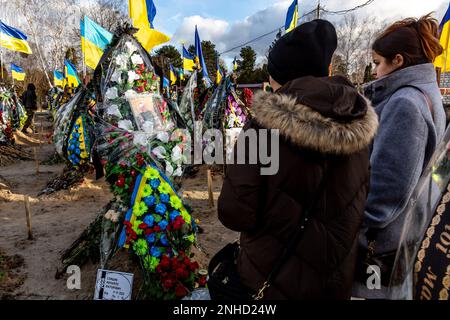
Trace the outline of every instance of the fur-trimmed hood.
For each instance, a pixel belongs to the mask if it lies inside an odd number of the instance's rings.
[[[351,154],[362,150],[372,143],[378,128],[378,117],[369,101],[359,94],[353,86],[341,77],[323,78],[306,77],[289,83],[274,94],[265,92],[260,92],[255,95],[252,109],[256,122],[265,128],[279,129],[280,135],[300,147],[311,149],[327,154]]]

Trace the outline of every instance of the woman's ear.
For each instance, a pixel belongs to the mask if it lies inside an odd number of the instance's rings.
[[[394,64],[396,68],[401,68],[404,64],[404,59],[402,55],[401,54],[397,54],[393,60],[393,64]]]

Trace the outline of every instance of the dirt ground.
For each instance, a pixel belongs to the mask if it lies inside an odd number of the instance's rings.
[[[113,197],[103,179],[95,181],[93,176],[87,176],[81,185],[49,195],[38,197],[38,193],[44,189],[48,181],[62,173],[64,165],[40,165],[37,175],[35,161],[18,161],[12,165],[0,168],[0,299],[91,299],[94,291],[96,273],[98,266],[89,263],[81,268],[81,290],[67,290],[67,276],[57,280],[55,275],[60,264],[60,254],[73,243],[84,229],[93,221],[97,214]],[[205,252],[196,252],[196,258],[202,266],[206,267],[210,257],[227,243],[236,239],[238,235],[224,228],[217,219],[217,209],[209,207],[207,188],[206,168],[202,168],[195,176],[184,181],[181,192],[187,204],[192,207],[194,219],[198,219],[204,232],[198,235],[200,245]],[[44,117],[40,116],[35,122],[44,124],[42,134],[17,135],[16,142],[32,153],[35,147],[38,160],[42,162],[48,160],[54,153],[54,146],[45,142],[45,134],[51,130],[51,124],[43,121]],[[122,252],[116,260],[109,267],[117,271],[130,272],[133,268],[126,254]],[[29,196],[32,214],[32,224],[33,240],[28,240],[24,199],[25,195]],[[214,197],[216,204],[222,183],[222,176],[217,172],[213,175]]]

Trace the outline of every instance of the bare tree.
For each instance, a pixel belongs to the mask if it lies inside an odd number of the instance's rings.
[[[337,29],[338,39],[338,46],[334,60],[334,71],[338,72],[347,76],[355,83],[362,83],[364,79],[364,73],[368,64],[370,64],[372,59],[372,52],[371,47],[376,34],[380,30],[380,25],[375,18],[368,18],[358,19],[356,15],[352,14],[346,16]]]

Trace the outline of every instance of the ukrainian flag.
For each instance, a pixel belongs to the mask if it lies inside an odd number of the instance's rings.
[[[54,84],[55,86],[64,87],[64,76],[61,72],[55,71],[54,72]]]
[[[237,60],[235,56],[233,63],[233,68],[234,72],[236,72],[238,68]]]
[[[170,79],[171,85],[175,85],[177,80],[177,77],[172,64],[171,66],[170,64]]]
[[[27,36],[19,30],[9,26],[0,21],[0,46],[4,47],[11,50],[21,52],[28,54],[33,53],[27,41]]]
[[[168,89],[170,88],[170,84],[169,79],[168,79],[165,77],[163,77],[163,88],[167,88]]]
[[[219,64],[219,59],[217,59],[216,66],[217,71],[215,72],[217,72],[216,77],[216,83],[218,86],[221,82],[223,78],[223,74]]]
[[[287,14],[285,26],[286,33],[288,33],[291,31],[296,28],[298,19],[298,0],[294,0],[290,7],[289,8]]]
[[[184,81],[185,79],[184,75],[184,71],[183,68],[179,68],[179,77],[181,81]]]
[[[24,81],[26,75],[22,68],[14,64],[11,64],[11,68],[12,78],[18,81]]]
[[[65,74],[66,84],[72,87],[78,87],[81,83],[81,82],[78,77],[76,68],[69,60],[65,60]]]
[[[170,37],[154,29],[153,22],[156,15],[156,8],[152,0],[129,0],[129,10],[130,18],[132,19],[134,28],[139,29],[135,36],[144,48],[149,52],[153,49],[152,48],[159,45],[169,41]]]
[[[441,36],[440,37],[440,43],[444,49],[443,54],[439,56],[435,59],[434,64],[437,68],[441,68],[441,72],[444,73],[450,72],[450,57],[449,53],[450,47],[450,5],[440,25]]]
[[[202,68],[203,78],[205,82],[207,87],[210,86],[211,82],[203,55],[202,50],[201,42],[198,31],[197,26],[195,28],[195,45],[196,53],[195,60],[200,66]]]
[[[183,69],[187,71],[193,71],[195,65],[194,58],[186,49],[183,44]]]
[[[111,42],[113,38],[113,34],[106,30],[86,16],[85,15],[84,20],[81,20],[81,28],[82,50],[84,57],[86,65],[95,70],[106,48]]]

